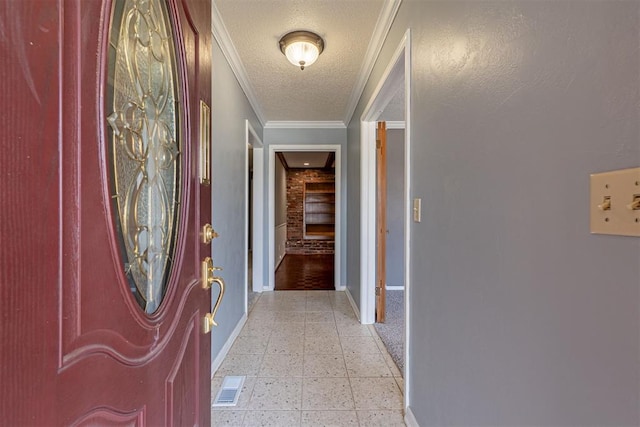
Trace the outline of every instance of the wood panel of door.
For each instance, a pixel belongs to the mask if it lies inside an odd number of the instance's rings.
[[[386,307],[386,242],[387,222],[386,218],[387,206],[387,195],[386,191],[387,185],[386,139],[386,122],[378,122],[377,126],[376,147],[376,166],[377,174],[376,186],[377,190],[376,211],[376,237],[377,241],[376,260],[376,323],[385,323]]]
[[[147,315],[132,295],[118,236],[114,190],[111,178],[106,98],[110,31],[113,1],[54,0],[43,2],[3,2],[0,6],[0,79],[3,116],[0,131],[3,147],[0,166],[4,176],[0,189],[3,209],[0,220],[2,233],[0,308],[3,316],[0,357],[0,418],[5,425],[210,425],[210,335],[203,334],[203,318],[210,309],[210,291],[201,287],[201,260],[210,254],[210,246],[201,242],[201,227],[211,220],[210,188],[199,183],[200,100],[211,105],[211,41],[210,0],[166,1],[175,46],[179,98],[174,107],[180,112],[179,127],[182,143],[178,156],[182,171],[176,239],[165,297],[157,310]],[[136,31],[152,33],[143,20],[136,21]],[[147,6],[140,0],[140,11]]]

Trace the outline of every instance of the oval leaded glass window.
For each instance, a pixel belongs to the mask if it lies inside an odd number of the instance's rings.
[[[118,0],[114,2],[109,41],[109,69],[106,102],[109,142],[110,179],[116,215],[115,221],[121,247],[123,267],[136,300],[146,313],[154,313],[158,308],[166,291],[176,244],[182,170],[180,156],[181,148],[178,107],[179,91],[174,42],[171,31],[171,24],[164,0]]]

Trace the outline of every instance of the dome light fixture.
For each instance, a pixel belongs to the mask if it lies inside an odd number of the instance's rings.
[[[282,52],[293,65],[299,66],[302,71],[308,66],[312,65],[323,51],[324,47],[324,40],[318,35],[309,31],[294,31],[286,34],[279,40],[279,45]]]

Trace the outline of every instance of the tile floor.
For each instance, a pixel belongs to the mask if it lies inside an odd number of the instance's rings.
[[[242,331],[212,380],[212,393],[214,398],[225,375],[247,375],[237,407],[217,407],[212,409],[212,425],[251,426],[403,426],[403,380],[399,371],[372,327],[359,324],[344,292],[326,291],[279,291],[262,293],[254,304]]]

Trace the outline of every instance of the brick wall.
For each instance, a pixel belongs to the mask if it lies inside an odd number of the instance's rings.
[[[335,173],[317,169],[291,169],[287,171],[287,236],[286,253],[291,254],[334,254],[334,240],[304,239],[304,232],[303,228],[304,224],[304,186],[305,182],[335,182]]]

